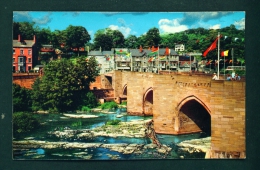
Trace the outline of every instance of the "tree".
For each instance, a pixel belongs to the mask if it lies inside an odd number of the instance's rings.
[[[154,27],[154,28],[149,29],[147,33],[146,34],[146,42],[148,46],[158,46],[160,43],[161,39],[159,29]]]
[[[35,35],[34,24],[36,23],[22,22],[14,22],[13,25],[13,39],[17,39],[18,37],[19,34],[21,38],[21,39],[26,40],[32,40],[34,35]]]
[[[32,101],[30,95],[31,97],[31,90],[24,88],[17,84],[13,84],[13,112],[26,111],[30,111],[31,109],[31,103]]]
[[[65,32],[66,38],[66,45],[70,47],[71,48],[76,48],[79,53],[79,47],[85,47],[85,44],[91,40],[91,38],[88,32],[84,27],[80,26],[74,26],[70,25],[66,28]]]
[[[94,43],[94,48],[95,50],[99,50],[101,48],[103,50],[111,50],[111,49],[113,46],[113,41],[112,37],[106,34],[95,34]]]
[[[97,64],[94,56],[87,60],[83,57],[78,57],[75,65],[73,62],[67,59],[56,60],[49,63],[44,67],[44,74],[41,79],[36,81],[33,86],[33,110],[41,109],[48,110],[55,112],[62,112],[70,110],[75,110],[82,105],[84,95],[89,91],[89,84],[95,81],[95,77],[98,75]]]
[[[127,48],[132,48],[133,49],[139,47],[137,44],[138,44],[138,38],[134,35],[130,35],[125,39],[124,46]]]

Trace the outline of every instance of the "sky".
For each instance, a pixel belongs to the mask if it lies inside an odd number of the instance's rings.
[[[245,29],[245,11],[205,12],[85,12],[81,11],[77,12],[73,11],[62,12],[32,11],[15,11],[13,14],[13,22],[35,22],[35,25],[41,28],[48,28],[52,31],[57,30],[65,30],[69,25],[85,27],[93,40],[95,32],[100,29],[110,28],[113,30],[119,30],[126,38],[130,35],[134,35],[138,37],[146,33],[150,29],[154,27],[159,28],[160,34],[169,33],[174,33],[184,31],[188,29],[197,28],[201,27],[207,29],[217,29],[229,26],[232,24],[236,26],[237,29]]]

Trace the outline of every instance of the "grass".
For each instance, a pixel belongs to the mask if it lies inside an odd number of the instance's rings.
[[[101,109],[113,109],[118,108],[117,102],[116,104],[113,100],[112,102],[106,102],[101,105]]]

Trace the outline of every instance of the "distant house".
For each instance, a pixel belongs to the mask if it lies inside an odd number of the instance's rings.
[[[103,74],[110,71],[114,69],[114,56],[113,51],[90,51],[88,54],[89,57],[95,57],[96,61],[97,59],[99,69],[99,73],[102,74]]]
[[[175,47],[175,51],[184,51],[185,49],[185,48],[184,44],[176,44]]]
[[[35,65],[37,60],[35,59],[36,55],[36,45],[35,47],[36,39],[34,35],[33,40],[23,40],[19,34],[17,40],[13,40],[13,72],[26,72],[32,70],[33,66]]]

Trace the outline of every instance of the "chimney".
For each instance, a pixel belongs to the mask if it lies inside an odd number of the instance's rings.
[[[20,33],[18,36],[18,42],[22,41],[21,40],[20,37]]]
[[[34,34],[33,39],[33,41],[36,42],[36,36]]]

